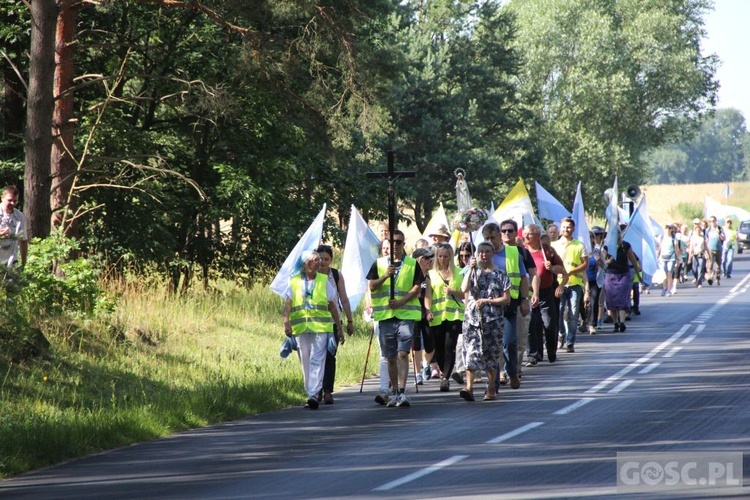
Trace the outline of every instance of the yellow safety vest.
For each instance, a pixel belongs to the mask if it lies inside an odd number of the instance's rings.
[[[422,319],[422,308],[416,296],[398,309],[393,309],[389,307],[391,278],[387,278],[378,290],[371,291],[372,307],[373,316],[376,321],[381,321],[393,318],[418,321]],[[396,279],[394,290],[394,299],[402,299],[413,287],[413,283],[417,261],[410,257],[404,257]],[[378,275],[382,276],[386,273],[389,262],[389,257],[380,257],[377,262]]]
[[[552,244],[553,247],[562,258],[566,271],[569,272],[583,263],[581,256],[582,252],[585,256],[585,248],[579,240],[575,239],[569,241],[564,238],[560,238]],[[567,287],[578,285],[583,286],[583,277],[579,274],[569,274]]]
[[[520,272],[519,253],[518,248],[514,246],[505,245],[506,273],[509,278],[511,284],[510,295],[512,299],[518,299],[520,294],[520,288],[522,277]]]
[[[328,276],[317,272],[310,295],[305,295],[304,283],[305,279],[300,274],[291,278],[290,285],[292,292],[292,305],[290,319],[293,336],[305,333],[333,333],[333,319],[328,307],[327,286]]]
[[[446,285],[440,272],[436,270],[429,270],[432,292],[431,311],[434,317],[429,326],[436,326],[448,321],[463,321],[465,306],[462,300],[456,300],[453,296],[449,296],[445,291]],[[460,290],[463,279],[459,269],[454,269],[454,273],[452,278],[447,285],[456,290]]]
[[[726,235],[724,243],[725,246],[733,248],[736,248],[737,235],[737,231],[734,229],[724,229],[725,235]]]

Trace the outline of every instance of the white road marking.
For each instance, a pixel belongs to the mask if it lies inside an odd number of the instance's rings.
[[[596,398],[583,398],[578,401],[558,411],[554,412],[555,415],[563,415],[568,414],[577,409],[589,403]]]
[[[669,358],[672,357],[683,348],[679,346],[675,346],[677,347],[673,347],[669,352],[665,353],[663,357],[665,358]]]
[[[497,444],[508,440],[519,435],[544,424],[544,422],[533,422],[519,428],[497,437],[486,442],[486,444]]]
[[[420,470],[396,480],[384,484],[374,489],[373,491],[387,491],[430,474],[468,458],[468,455],[456,455],[438,463]]]
[[[635,379],[629,379],[623,381],[615,387],[611,389],[608,393],[613,394],[619,393],[635,382]]]
[[[637,373],[642,374],[646,374],[650,372],[660,365],[662,363],[658,362],[652,362],[651,364],[645,367]]]

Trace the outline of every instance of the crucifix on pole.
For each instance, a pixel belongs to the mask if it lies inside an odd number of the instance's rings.
[[[395,171],[394,166],[395,152],[391,150],[387,152],[388,168],[386,172],[369,172],[366,174],[368,178],[386,178],[388,182],[388,218],[389,234],[390,254],[392,260],[394,252],[394,242],[393,237],[396,227],[396,215],[395,204],[394,181],[399,178],[408,178],[416,176],[414,171]],[[393,278],[390,281],[390,299],[394,299],[395,284]],[[395,265],[393,259],[391,263]]]

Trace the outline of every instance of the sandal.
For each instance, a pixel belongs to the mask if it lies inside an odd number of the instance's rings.
[[[460,393],[459,394],[461,398],[467,401],[475,401],[475,399],[472,393],[466,389],[461,389]]]

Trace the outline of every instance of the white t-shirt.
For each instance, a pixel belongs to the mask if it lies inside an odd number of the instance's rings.
[[[10,228],[10,233],[8,237],[0,238],[0,264],[11,266],[18,260],[19,241],[26,241],[27,239],[25,215],[16,208],[12,214],[6,213],[0,209],[0,228],[6,227]]]

